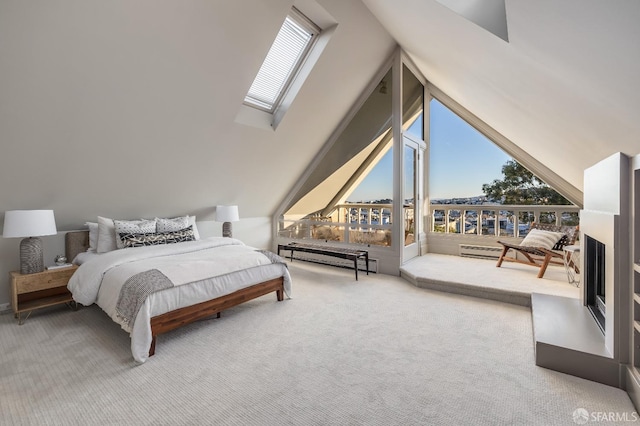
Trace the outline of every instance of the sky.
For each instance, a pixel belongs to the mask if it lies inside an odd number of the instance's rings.
[[[482,196],[482,185],[502,178],[501,168],[511,158],[485,137],[434,98],[430,106],[431,112],[430,133],[429,194],[430,199]],[[348,201],[364,201],[388,198],[392,198],[392,149],[380,161],[352,194],[348,197]],[[421,126],[420,122],[416,120],[415,126]]]

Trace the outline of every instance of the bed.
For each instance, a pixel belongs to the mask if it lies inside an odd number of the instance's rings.
[[[138,363],[142,363],[155,353],[157,336],[161,334],[203,318],[215,315],[220,316],[221,311],[272,292],[276,293],[277,300],[281,301],[291,293],[291,280],[286,264],[275,254],[250,247],[233,238],[214,237],[171,244],[135,247],[101,253],[89,252],[89,231],[74,231],[66,234],[66,256],[80,266],[70,280],[68,286],[75,302],[87,306],[95,303],[126,331],[130,334],[132,356]]]

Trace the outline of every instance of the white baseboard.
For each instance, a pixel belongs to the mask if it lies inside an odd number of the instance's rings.
[[[10,311],[10,303],[3,303],[5,304],[0,304],[0,313],[4,313],[5,312]]]

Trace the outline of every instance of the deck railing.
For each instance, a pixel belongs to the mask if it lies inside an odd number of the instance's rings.
[[[464,204],[430,204],[430,216],[431,222],[429,232],[455,234],[524,237],[528,232],[532,222],[562,225],[577,225],[579,221],[579,207],[571,205],[486,205]]]
[[[322,217],[318,216],[300,220],[284,220],[280,223],[278,235],[285,238],[322,240],[358,244],[387,246],[391,245],[391,229],[394,217],[392,204],[349,203],[338,205],[334,211],[328,216]],[[408,213],[406,208],[404,214],[412,219],[413,215]]]
[[[560,225],[577,225],[579,221],[579,207],[570,205],[502,205],[450,204],[430,204],[429,209],[430,224],[426,227],[428,232],[449,234],[524,237],[528,232],[532,222],[549,223]],[[300,239],[309,239],[368,245],[391,246],[393,216],[393,204],[348,203],[339,205],[328,217],[317,216],[299,220],[282,220],[279,226],[278,235],[283,238]],[[412,205],[405,205],[403,209],[403,217],[405,228],[411,232],[414,222]]]

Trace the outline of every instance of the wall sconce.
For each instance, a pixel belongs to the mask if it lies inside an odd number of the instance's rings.
[[[43,251],[42,240],[38,237],[49,235],[55,235],[57,232],[53,210],[16,210],[5,212],[3,235],[4,238],[23,238],[20,244],[20,270],[21,274],[30,274],[44,271]]]
[[[239,217],[238,206],[225,206],[217,205],[216,208],[216,221],[223,222],[223,228],[222,233],[223,237],[232,237],[232,226],[231,222],[239,221]]]

